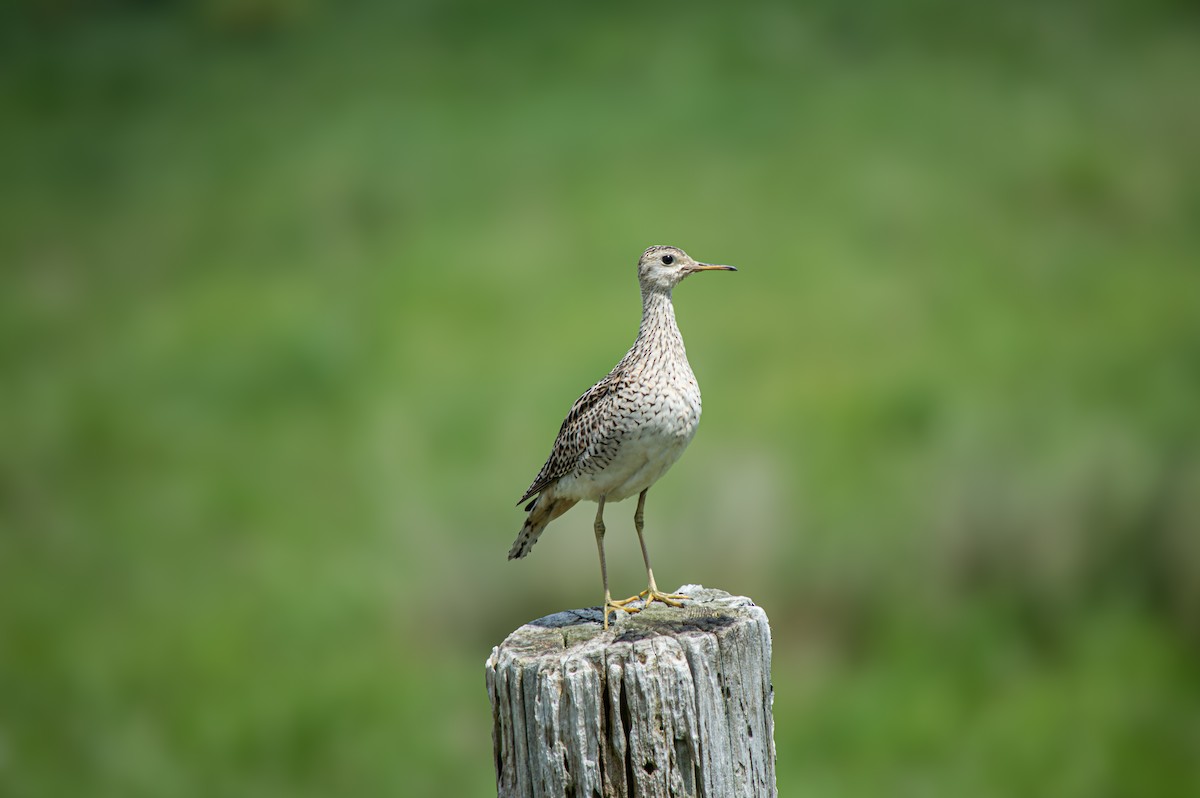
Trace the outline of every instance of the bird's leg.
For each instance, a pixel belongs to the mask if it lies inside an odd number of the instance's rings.
[[[603,495],[598,502],[598,508],[594,526],[595,536],[598,550],[604,593],[604,602],[602,608],[604,630],[608,629],[608,616],[611,611],[621,610],[632,613],[639,612],[639,608],[629,608],[612,600],[607,580],[607,573],[603,542],[605,530],[602,516],[605,502]]]
[[[639,539],[648,577],[648,588],[640,593],[627,599],[612,603],[623,608],[628,604],[644,598],[644,606],[648,606],[654,601],[659,601],[669,606],[678,607],[682,606],[681,601],[691,598],[683,594],[669,594],[660,592],[657,588],[643,534],[644,507],[648,487],[640,493],[638,502],[634,517],[635,526]]]

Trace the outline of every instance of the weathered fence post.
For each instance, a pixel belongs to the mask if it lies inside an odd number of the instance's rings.
[[[486,661],[486,679],[493,712],[493,735],[498,794],[501,798],[563,797],[602,798],[689,796],[715,798],[776,796],[770,664],[771,642],[767,616],[750,599],[690,584],[679,589],[693,598],[681,609],[656,604],[642,614],[620,616],[604,633],[598,609],[565,611],[530,622],[511,633]]]

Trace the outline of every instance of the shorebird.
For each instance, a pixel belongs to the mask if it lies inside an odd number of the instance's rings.
[[[671,291],[685,278],[700,271],[736,271],[735,267],[696,262],[681,249],[670,246],[652,246],[642,254],[637,267],[642,299],[642,317],[636,341],[612,371],[576,400],[563,422],[547,461],[517,504],[524,504],[528,515],[507,557],[511,560],[525,557],[548,524],[583,499],[598,503],[594,526],[604,593],[602,612],[606,630],[610,611],[638,612],[630,604],[642,598],[644,608],[655,600],[676,608],[687,595],[663,593],[657,589],[643,533],[644,508],[647,491],[678,459],[695,434],[701,414],[701,397],[675,317]],[[638,495],[634,521],[647,573],[648,589],[626,599],[614,602],[609,589],[603,541],[605,530],[603,515],[605,504]]]

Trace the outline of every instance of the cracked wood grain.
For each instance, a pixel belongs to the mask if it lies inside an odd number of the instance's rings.
[[[493,736],[498,795],[502,798],[625,798],[708,798],[776,796],[770,667],[771,643],[767,615],[749,599],[689,584],[679,590],[693,597],[682,609],[656,605],[637,615],[618,614],[618,623],[603,633],[599,609],[562,612],[525,624],[494,649],[486,664],[486,680],[493,711]]]

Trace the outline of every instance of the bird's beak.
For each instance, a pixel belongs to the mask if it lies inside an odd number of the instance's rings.
[[[716,270],[733,271],[738,271],[735,267],[728,265],[721,265],[702,263],[697,262],[688,270],[691,272]]]

